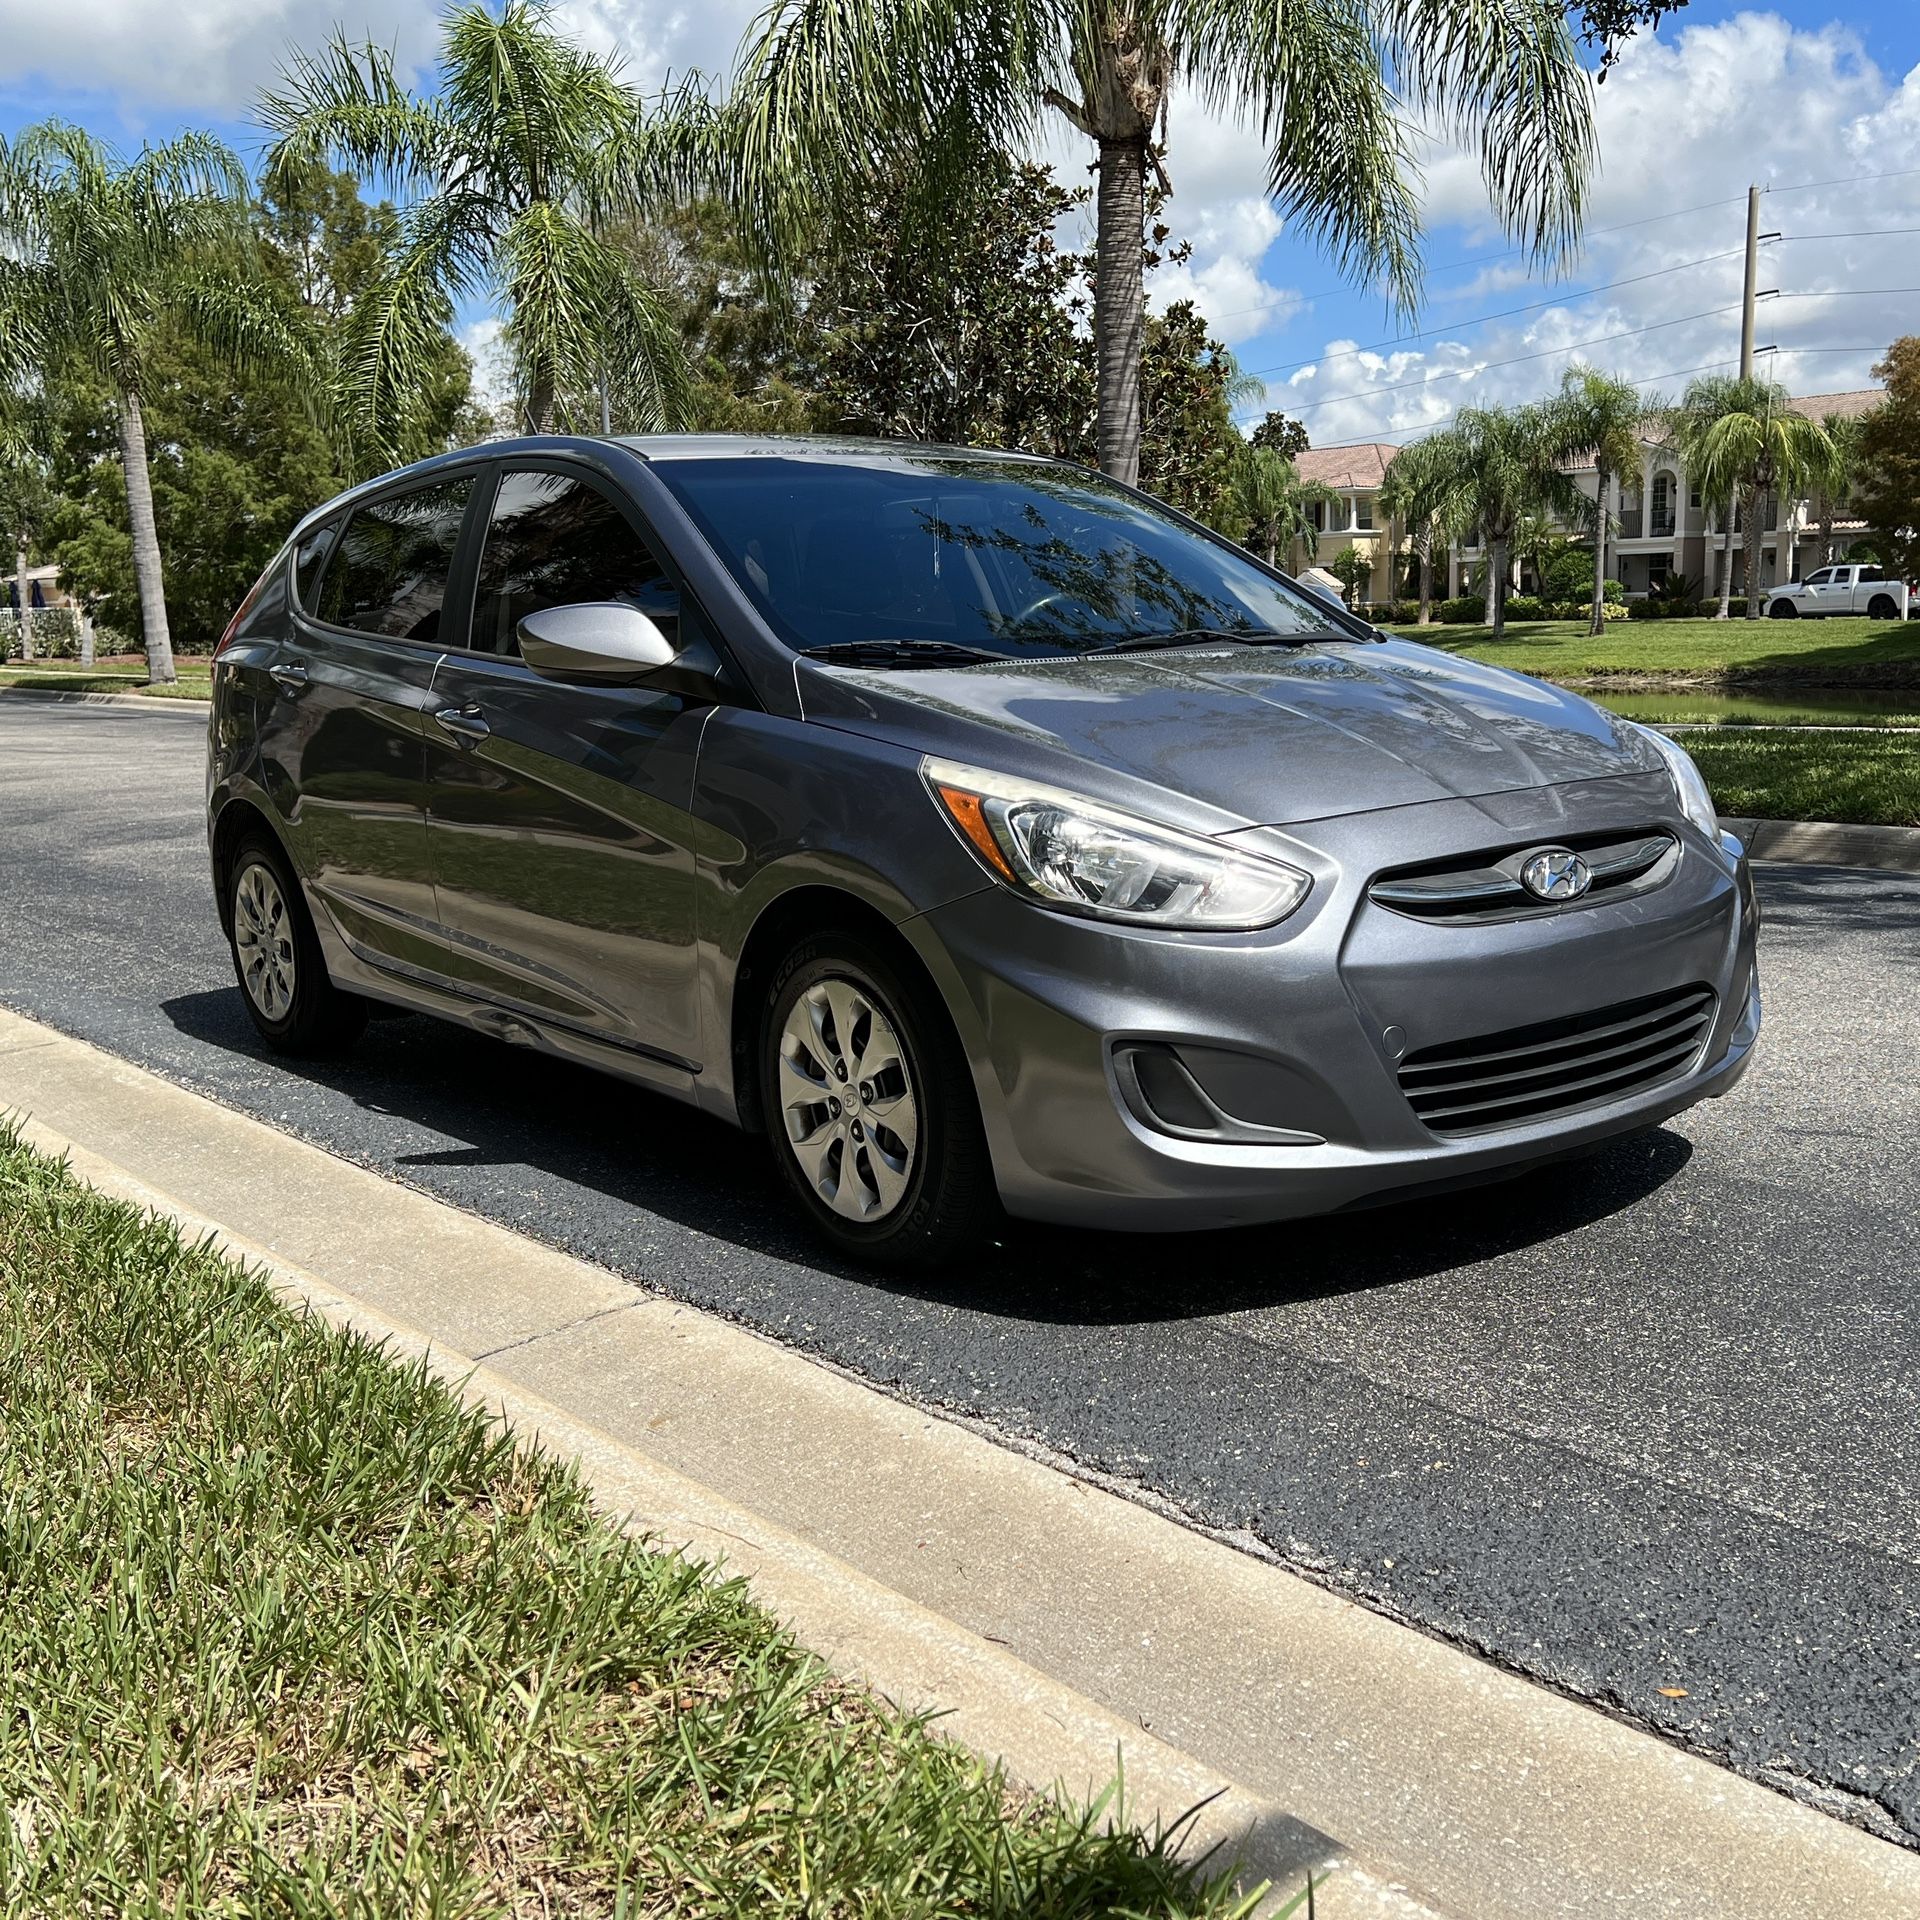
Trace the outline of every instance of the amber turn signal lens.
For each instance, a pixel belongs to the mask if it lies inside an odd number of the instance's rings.
[[[964,835],[988,863],[1008,881],[1016,880],[1014,872],[994,837],[984,815],[983,801],[980,795],[947,785],[936,785],[935,790]]]

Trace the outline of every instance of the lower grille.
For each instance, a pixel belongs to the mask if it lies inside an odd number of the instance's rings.
[[[1696,984],[1585,1013],[1417,1050],[1398,1064],[1398,1080],[1416,1115],[1435,1133],[1464,1134],[1510,1126],[1616,1100],[1681,1074],[1697,1054],[1711,1026],[1717,997],[1709,986]]]

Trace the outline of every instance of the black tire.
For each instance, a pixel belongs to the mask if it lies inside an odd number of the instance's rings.
[[[1898,607],[1893,597],[1888,595],[1877,595],[1869,602],[1868,617],[1879,620],[1890,620],[1898,617]]]
[[[758,1035],[756,1068],[762,1113],[779,1174],[817,1230],[843,1255],[873,1266],[934,1268],[954,1260],[988,1232],[1001,1214],[968,1063],[948,1015],[932,990],[871,940],[852,932],[832,931],[804,939],[787,954],[773,974]],[[879,1218],[855,1219],[834,1207],[804,1169],[790,1131],[781,1078],[782,1035],[803,997],[836,981],[852,988],[893,1030],[915,1113],[915,1137],[901,1195]],[[883,1119],[860,1147],[846,1135],[861,1133],[859,1120],[842,1119],[837,1104],[832,1125],[842,1133],[833,1171],[849,1181],[849,1194],[878,1189],[871,1156],[886,1133]]]
[[[332,982],[303,896],[282,849],[268,834],[255,832],[242,839],[228,867],[226,904],[230,947],[242,1000],[260,1037],[277,1053],[310,1057],[337,1054],[351,1045],[366,1024],[368,1009],[365,1000],[341,990]],[[286,990],[278,993],[261,983],[261,941],[248,939],[248,928],[261,926],[259,915],[250,910],[264,898],[277,898],[283,913],[271,923],[272,974]]]
[[[1783,599],[1774,601],[1769,608],[1769,617],[1779,619],[1798,618],[1798,608],[1792,601]]]

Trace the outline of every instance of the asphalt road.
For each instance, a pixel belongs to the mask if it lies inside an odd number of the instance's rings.
[[[1920,880],[1813,868],[1764,870],[1764,1055],[1737,1093],[1596,1159],[1469,1194],[1327,1222],[1181,1241],[1018,1229],[976,1270],[933,1283],[893,1284],[825,1262],[780,1197],[758,1145],[647,1094],[418,1018],[379,1023],[347,1062],[293,1068],[263,1055],[243,1014],[210,898],[201,822],[202,730],[180,715],[0,699],[0,1001],[363,1163],[839,1363],[920,1403],[952,1411],[1155,1497],[1207,1527],[1246,1535],[1340,1589],[1898,1839],[1920,1846],[1920,1217],[1914,1199],[1920,1114]]]

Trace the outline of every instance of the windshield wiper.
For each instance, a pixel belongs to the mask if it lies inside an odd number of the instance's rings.
[[[1157,634],[1138,634],[1085,650],[1088,655],[1095,655],[1209,644],[1225,642],[1252,645],[1280,644],[1298,646],[1318,644],[1326,640],[1347,637],[1333,632],[1299,634],[1257,629],[1227,629],[1198,627]]]
[[[885,639],[845,641],[804,649],[803,657],[828,664],[862,667],[967,665],[1002,661],[1006,656],[960,643],[928,638]]]

